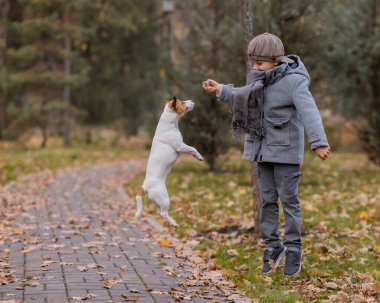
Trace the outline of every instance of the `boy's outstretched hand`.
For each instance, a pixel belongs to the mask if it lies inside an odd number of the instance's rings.
[[[213,93],[220,94],[221,88],[221,84],[211,79],[208,79],[202,83],[203,88],[207,91],[211,93]]]
[[[319,147],[315,149],[315,152],[317,156],[323,160],[326,160],[329,156],[330,151],[330,147],[328,146],[324,147]]]

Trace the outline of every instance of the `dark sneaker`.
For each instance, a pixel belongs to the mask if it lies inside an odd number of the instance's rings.
[[[301,262],[302,252],[301,248],[297,247],[289,247],[287,248],[285,264],[283,272],[285,276],[294,276],[298,274],[300,272],[301,268]]]
[[[270,247],[266,248],[264,252],[263,261],[262,274],[268,274],[274,271],[279,265],[281,260],[285,255],[287,249],[285,246],[281,246],[276,248],[274,247]]]

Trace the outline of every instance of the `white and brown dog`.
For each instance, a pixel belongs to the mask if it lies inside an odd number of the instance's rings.
[[[137,210],[134,218],[140,218],[143,211],[142,196],[144,192],[146,196],[150,201],[154,202],[157,207],[157,213],[164,217],[171,225],[178,226],[175,220],[169,216],[168,211],[170,207],[170,200],[166,186],[166,179],[172,167],[178,158],[180,153],[189,153],[202,162],[203,158],[195,148],[187,145],[183,142],[183,138],[180,132],[178,124],[180,118],[193,109],[194,103],[192,100],[182,101],[174,97],[174,99],[166,103],[164,110],[159,120],[152,144],[147,166],[146,175],[143,185],[139,190],[136,198]]]

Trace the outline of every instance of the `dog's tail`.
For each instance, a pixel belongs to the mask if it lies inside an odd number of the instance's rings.
[[[141,186],[138,191],[136,197],[137,211],[136,209],[135,218],[137,219],[141,217],[143,211],[143,207],[142,198],[144,191],[144,190]]]

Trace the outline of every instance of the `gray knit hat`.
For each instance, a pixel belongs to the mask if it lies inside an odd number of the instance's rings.
[[[269,33],[263,33],[253,38],[250,42],[248,46],[248,55],[251,60],[265,61],[270,62],[280,62],[293,63],[293,60],[285,56],[285,53],[283,44],[279,37]]]

